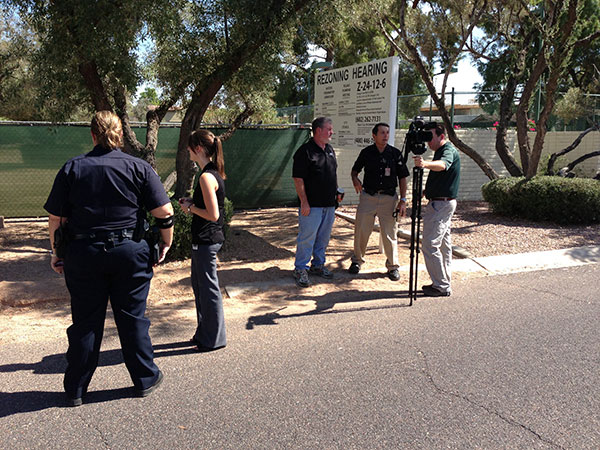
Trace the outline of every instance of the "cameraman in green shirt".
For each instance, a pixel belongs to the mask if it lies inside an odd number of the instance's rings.
[[[451,219],[456,209],[460,175],[460,159],[458,151],[451,142],[446,139],[446,129],[442,123],[432,122],[424,127],[432,132],[432,139],[427,144],[434,153],[433,159],[429,161],[424,160],[421,156],[413,156],[415,166],[430,170],[423,193],[429,201],[423,212],[422,248],[426,267],[433,283],[422,287],[425,296],[436,297],[451,295],[451,272],[452,250],[450,230],[451,226]]]

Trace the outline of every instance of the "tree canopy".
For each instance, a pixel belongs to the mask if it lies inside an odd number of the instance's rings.
[[[191,188],[194,170],[186,152],[189,133],[200,125],[208,111],[214,118],[224,117],[218,107],[225,106],[230,112],[222,119],[233,122],[233,129],[254,113],[266,118],[273,101],[279,106],[309,102],[307,90],[315,48],[322,49],[324,59],[340,67],[397,54],[403,59],[399,85],[401,94],[429,93],[446,125],[450,139],[491,178],[499,176],[478,152],[461,141],[453,130],[445,99],[448,76],[456,62],[467,55],[474,57],[485,80],[480,89],[501,91],[496,100],[500,117],[495,148],[511,175],[535,175],[548,123],[560,92],[575,88],[557,108],[565,118],[575,114],[569,99],[580,99],[582,90],[595,91],[599,88],[600,8],[598,0],[527,1],[523,0],[445,0],[441,1],[403,0],[266,0],[259,5],[253,0],[140,0],[136,2],[49,0],[3,0],[0,35],[0,114],[16,118],[47,118],[61,120],[103,109],[114,110],[124,123],[125,150],[153,162],[160,123],[169,108],[176,105],[185,110],[178,147],[176,196],[185,195]],[[139,118],[148,104],[158,104],[146,113],[146,143],[140,143],[130,127],[130,114]],[[507,128],[512,116],[516,117],[520,158],[519,165],[507,145]],[[129,100],[145,82],[157,88],[154,93],[148,90],[137,100],[141,110],[133,111]],[[534,113],[539,119],[533,144],[529,142],[528,123]],[[405,105],[405,117],[419,109],[419,97]],[[443,70],[441,93],[433,84],[433,74]]]

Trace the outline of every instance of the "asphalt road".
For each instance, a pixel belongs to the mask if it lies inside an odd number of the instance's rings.
[[[420,299],[410,308],[404,293],[365,293],[365,301],[334,305],[333,309],[286,315],[286,310],[228,322],[228,348],[209,354],[196,354],[186,344],[190,329],[181,330],[176,323],[154,335],[157,362],[165,374],[164,384],[147,399],[132,398],[117,339],[112,334],[105,339],[100,363],[82,407],[62,408],[62,373],[64,369],[65,336],[57,336],[42,344],[0,346],[0,448],[216,448],[423,448],[549,448],[600,449],[600,354],[598,281],[600,264],[579,267],[472,279],[455,284],[452,298]]]

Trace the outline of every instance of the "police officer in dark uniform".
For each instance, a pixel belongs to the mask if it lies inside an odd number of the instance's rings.
[[[64,385],[69,406],[80,406],[97,365],[104,326],[107,303],[110,298],[125,363],[133,382],[135,395],[143,397],[149,395],[162,381],[163,375],[153,361],[153,350],[149,334],[150,321],[144,317],[147,297],[153,272],[148,243],[134,234],[138,218],[145,214],[143,208],[147,209],[157,220],[162,239],[158,263],[163,260],[173,240],[173,209],[157,174],[147,162],[119,151],[122,144],[122,131],[120,119],[110,111],[101,111],[95,114],[91,124],[92,137],[95,147],[91,152],[69,160],[58,173],[44,208],[49,212],[49,230],[51,245],[55,248],[55,231],[66,224],[69,241],[65,255],[52,254],[51,268],[59,274],[64,273],[67,287],[71,296],[72,324],[67,330],[69,344]]]

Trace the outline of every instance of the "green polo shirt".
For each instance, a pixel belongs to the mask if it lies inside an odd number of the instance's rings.
[[[425,195],[428,199],[444,197],[453,198],[457,198],[460,178],[460,159],[458,151],[450,141],[448,141],[434,153],[433,161],[441,160],[445,162],[446,170],[437,172],[430,169],[425,188]]]

